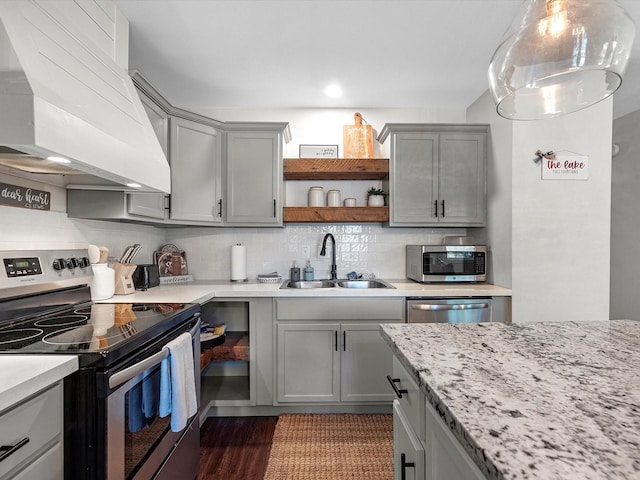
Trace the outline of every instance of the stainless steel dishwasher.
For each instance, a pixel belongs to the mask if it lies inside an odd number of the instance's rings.
[[[492,298],[418,298],[407,298],[407,319],[408,323],[469,323],[490,322],[492,319]]]

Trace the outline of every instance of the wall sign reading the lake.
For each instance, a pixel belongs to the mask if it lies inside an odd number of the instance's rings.
[[[3,183],[0,182],[0,205],[37,210],[50,210],[50,202],[51,196],[50,192]]]
[[[570,154],[557,154],[552,158],[541,158],[542,168],[542,180],[549,180],[558,179],[569,180],[588,180],[588,163],[589,157],[584,155]]]

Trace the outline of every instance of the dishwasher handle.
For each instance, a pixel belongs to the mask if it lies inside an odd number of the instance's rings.
[[[465,310],[484,309],[489,308],[489,303],[479,303],[457,304],[422,304],[411,304],[411,309],[415,310],[426,311],[436,311],[459,310]]]

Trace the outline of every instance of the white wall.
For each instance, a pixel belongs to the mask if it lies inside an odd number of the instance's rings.
[[[640,215],[638,187],[640,183],[640,110],[616,119],[613,123],[613,143],[619,146],[619,152],[612,160],[612,207],[611,230],[611,300],[610,315],[612,319],[640,319],[640,302],[638,302],[638,272],[640,272],[640,258],[637,254],[638,250],[638,234],[640,222]]]
[[[497,191],[490,205],[490,217],[495,220],[488,226],[488,237],[496,240],[496,245],[509,241],[507,232],[492,232],[500,225],[494,218],[507,215],[503,210],[510,200],[512,221],[511,234],[512,263],[511,268],[513,296],[512,303],[514,323],[548,320],[601,320],[609,318],[609,274],[611,183],[611,146],[612,100],[608,99],[583,111],[549,120],[529,122],[512,122],[511,149],[510,156],[501,148],[495,161],[510,162],[511,176],[511,191]],[[538,148],[543,151],[573,152],[589,156],[589,179],[585,181],[553,180],[542,181],[540,166],[532,161]],[[469,118],[497,125],[495,107],[484,97],[471,108]],[[508,129],[497,128],[492,135],[499,135],[501,139],[493,138],[493,142],[508,142]]]

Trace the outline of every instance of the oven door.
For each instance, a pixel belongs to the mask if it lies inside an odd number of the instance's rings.
[[[106,480],[168,478],[162,471],[180,471],[185,479],[197,476],[199,457],[199,424],[198,413],[191,418],[182,432],[172,432],[170,426],[170,415],[162,419],[156,414],[157,405],[149,407],[149,417],[129,414],[129,404],[139,404],[141,395],[147,395],[147,398],[159,399],[160,364],[167,354],[161,347],[185,331],[189,331],[192,337],[194,358],[194,374],[199,407],[200,403],[200,377],[199,368],[200,346],[200,322],[198,314],[187,326],[156,342],[145,354],[145,358],[112,373],[108,378],[109,387],[113,389],[107,397],[106,466]]]

